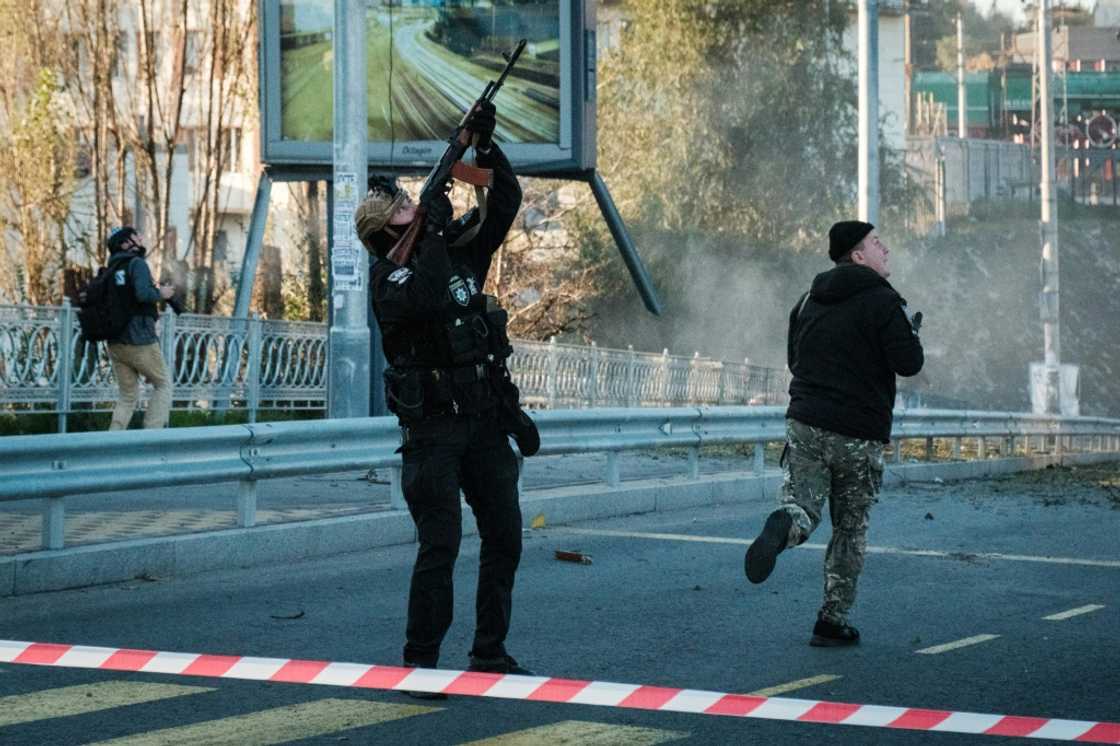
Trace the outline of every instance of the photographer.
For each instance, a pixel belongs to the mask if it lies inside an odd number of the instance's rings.
[[[108,352],[120,393],[112,415],[110,430],[126,429],[137,404],[139,392],[139,376],[143,377],[155,387],[144,416],[143,425],[147,430],[166,427],[171,403],[172,385],[158,342],[155,323],[159,316],[157,304],[162,301],[173,302],[175,290],[171,285],[156,286],[145,258],[147,251],[140,234],[131,225],[114,229],[106,241],[110,256],[108,265],[113,273],[113,290],[121,294],[130,309],[128,323],[120,334],[108,341]]]

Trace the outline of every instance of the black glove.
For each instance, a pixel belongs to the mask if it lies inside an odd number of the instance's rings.
[[[496,125],[496,109],[493,103],[484,101],[469,117],[465,125],[468,130],[478,137],[475,143],[476,149],[485,151],[490,148],[492,136]]]
[[[903,306],[904,313],[911,326],[913,332],[915,336],[919,335],[921,324],[922,326],[923,314],[919,311],[911,314],[905,306]]]
[[[426,208],[426,226],[429,233],[441,234],[453,218],[453,209],[447,194],[439,193],[431,199]]]

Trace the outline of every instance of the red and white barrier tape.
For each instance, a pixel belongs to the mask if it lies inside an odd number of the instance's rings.
[[[1054,739],[1090,743],[1120,744],[1120,723],[1000,715],[757,696],[605,682],[321,661],[167,652],[0,640],[0,662],[35,665],[253,680],[389,690],[440,692],[448,694],[754,718],[927,731]]]

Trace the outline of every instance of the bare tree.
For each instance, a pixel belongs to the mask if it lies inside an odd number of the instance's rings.
[[[74,185],[75,148],[59,86],[60,64],[64,46],[57,18],[48,13],[42,0],[34,0],[20,5],[0,4],[0,43],[0,173],[4,173],[4,185],[0,192],[0,232],[12,271],[4,272],[0,281],[0,300],[11,302],[52,303],[59,299],[64,288],[59,279],[67,259],[65,227]]]

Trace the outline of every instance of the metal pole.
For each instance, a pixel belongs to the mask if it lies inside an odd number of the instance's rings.
[[[912,42],[910,4],[908,0],[904,6],[903,24],[904,30],[904,36],[903,40],[904,48],[903,56],[904,60],[904,137],[910,135],[913,129],[912,102]]]
[[[957,71],[958,93],[958,137],[964,139],[968,137],[967,122],[967,101],[965,81],[964,56],[964,39],[962,14],[958,11],[957,18]]]
[[[1050,0],[1040,0],[1038,8],[1041,160],[1040,199],[1041,208],[1040,233],[1042,248],[1042,288],[1040,302],[1040,312],[1044,335],[1044,363],[1046,371],[1046,413],[1057,413],[1059,409],[1058,389],[1060,362],[1059,297],[1059,258],[1057,202],[1053,184],[1055,168],[1053,102],[1051,91],[1051,77]]]
[[[370,365],[370,338],[367,303],[368,265],[356,236],[353,215],[364,189],[367,167],[366,0],[334,0],[333,139],[333,194],[332,216],[333,230],[330,254],[333,314],[329,334],[328,418],[369,417]]]
[[[868,222],[877,223],[879,210],[878,91],[878,0],[858,0],[858,70],[859,80],[858,103],[859,150],[858,161],[858,205],[859,219]]]
[[[233,318],[247,318],[251,302],[256,270],[260,255],[267,218],[272,181],[267,171],[262,169],[259,179],[254,205],[250,221],[250,227],[246,240],[246,247],[242,263],[241,276],[237,289]]]
[[[589,183],[594,196],[634,283],[647,310],[654,315],[661,315],[662,307],[657,292],[620,215],[600,174],[596,171],[590,174]]]

